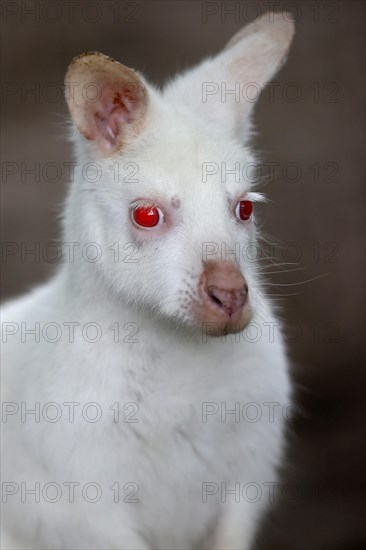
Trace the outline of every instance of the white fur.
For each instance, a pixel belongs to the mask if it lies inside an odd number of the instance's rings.
[[[241,257],[240,267],[248,283],[254,321],[262,327],[262,338],[255,344],[233,335],[205,339],[195,324],[187,300],[197,298],[197,282],[202,270],[202,242],[243,244],[256,241],[254,223],[238,225],[228,209],[228,199],[250,191],[249,181],[223,183],[219,173],[202,184],[202,162],[225,162],[227,167],[250,162],[254,157],[237,132],[248,135],[249,121],[239,108],[234,120],[231,106],[219,101],[207,111],[199,109],[202,80],[210,79],[220,82],[226,78],[220,68],[237,65],[247,44],[251,66],[256,63],[249,45],[253,42],[257,50],[273,34],[256,30],[256,39],[246,44],[247,36],[209,62],[214,72],[202,74],[199,68],[178,77],[161,92],[148,85],[149,107],[143,131],[119,152],[98,160],[104,176],[96,185],[82,179],[81,166],[96,159],[88,141],[74,133],[79,168],[65,204],[63,242],[79,242],[73,263],[66,261],[51,280],[27,296],[10,302],[2,310],[2,322],[32,325],[55,322],[99,323],[103,337],[96,343],[87,342],[76,327],[74,342],[70,344],[66,327],[59,342],[36,341],[31,337],[21,344],[20,333],[9,337],[3,347],[3,401],[28,404],[80,402],[74,423],[67,422],[64,414],[58,423],[29,419],[23,424],[18,415],[9,416],[3,427],[3,481],[32,483],[97,482],[104,492],[98,503],[86,502],[77,490],[74,504],[62,497],[58,503],[20,501],[20,495],[10,496],[3,506],[4,548],[107,549],[138,549],[249,548],[259,520],[268,502],[265,493],[256,504],[246,501],[221,503],[219,494],[202,501],[202,482],[235,484],[275,482],[284,444],[282,414],[277,414],[271,423],[264,403],[287,404],[291,398],[284,347],[278,331],[270,342],[267,323],[276,322],[260,283],[257,266]],[[148,235],[145,244],[134,234],[128,215],[129,203],[146,196],[168,201],[178,197],[181,207],[171,209],[177,225],[160,237]],[[263,410],[262,420],[252,423],[229,415],[224,423],[217,414],[202,422],[202,403],[218,403],[233,409],[235,403],[256,402]],[[114,503],[111,484],[137,482],[139,503]],[[113,412],[108,408],[115,403],[138,403],[137,423],[113,422]],[[110,247],[114,242],[138,244],[134,257],[138,263],[115,262]],[[116,161],[122,173],[127,162],[138,164],[138,183],[115,182],[110,167]],[[131,330],[122,328],[129,322],[139,326],[138,343],[114,342],[111,326],[118,321],[123,339]],[[103,251],[102,259],[94,264],[81,259],[80,251],[84,243],[97,242]],[[98,402],[103,412],[100,422],[88,423],[79,415],[82,404]],[[261,83],[266,83],[282,60],[283,52],[269,62]]]

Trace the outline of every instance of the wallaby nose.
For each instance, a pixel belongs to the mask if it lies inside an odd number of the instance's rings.
[[[230,262],[212,262],[205,265],[205,268],[201,278],[200,290],[201,295],[208,307],[213,309],[218,312],[221,311],[221,315],[227,315],[230,317],[242,309],[246,301],[248,293],[248,286],[242,274],[236,265]]]

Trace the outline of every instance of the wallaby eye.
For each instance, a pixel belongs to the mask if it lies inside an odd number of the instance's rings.
[[[251,201],[247,200],[242,200],[238,202],[238,203],[235,210],[235,214],[237,219],[244,221],[248,220],[251,216],[253,208],[252,203]]]
[[[153,205],[140,205],[135,206],[132,210],[132,219],[136,225],[145,228],[151,228],[156,226],[160,223],[164,223],[164,216],[161,210],[157,207]]]

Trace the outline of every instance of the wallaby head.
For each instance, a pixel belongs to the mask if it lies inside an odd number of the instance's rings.
[[[67,100],[72,119],[80,134],[75,136],[79,165],[76,180],[72,187],[65,216],[65,233],[71,240],[98,243],[104,253],[97,265],[98,279],[129,305],[149,309],[164,318],[192,328],[206,327],[206,332],[215,335],[243,330],[260,303],[255,265],[242,254],[230,255],[229,251],[255,241],[255,202],[261,197],[251,189],[251,179],[240,169],[241,178],[223,174],[221,167],[231,171],[236,165],[246,166],[255,159],[248,146],[250,134],[250,116],[254,103],[242,94],[242,87],[250,83],[262,88],[273,76],[285,59],[293,34],[293,25],[287,13],[263,16],[236,34],[221,53],[177,77],[160,90],[153,87],[138,73],[99,53],[83,54],[72,61],[66,75]],[[134,251],[127,261],[110,251],[118,242],[125,253]]]

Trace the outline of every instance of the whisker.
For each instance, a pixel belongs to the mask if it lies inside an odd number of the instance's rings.
[[[297,271],[301,271],[307,268],[305,267],[299,267],[301,268],[296,268],[288,270],[283,270],[267,272],[263,273],[264,275],[275,274],[291,273]]]
[[[302,284],[306,284],[315,280],[323,278],[331,274],[329,273],[325,273],[311,278],[305,281],[296,282],[292,283],[277,283],[272,286],[279,286],[283,287],[300,285]]]

